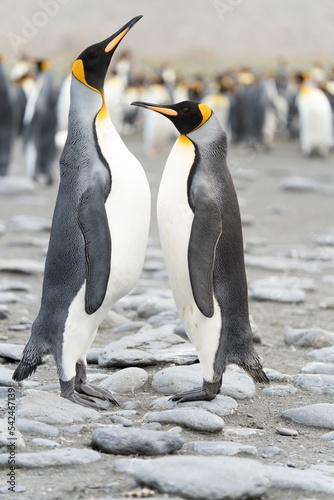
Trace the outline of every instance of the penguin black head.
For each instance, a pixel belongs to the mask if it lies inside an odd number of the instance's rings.
[[[208,105],[191,101],[184,101],[176,104],[166,105],[158,105],[137,101],[130,104],[153,110],[164,115],[171,120],[180,133],[185,135],[202,126],[212,115],[212,110]]]
[[[72,72],[75,78],[87,86],[102,93],[105,77],[113,54],[118,45],[134,24],[140,20],[142,16],[137,16],[130,21],[110,37],[85,49],[77,58],[72,67]]]

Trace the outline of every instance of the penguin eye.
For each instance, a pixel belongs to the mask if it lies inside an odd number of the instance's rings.
[[[98,50],[95,50],[90,53],[90,58],[94,59],[98,57],[99,55],[99,54]]]
[[[187,113],[189,110],[189,108],[187,107],[183,107],[182,110],[183,112]]]

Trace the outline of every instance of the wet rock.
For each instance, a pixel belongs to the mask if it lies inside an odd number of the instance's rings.
[[[49,424],[71,424],[75,422],[81,422],[87,420],[96,420],[102,417],[96,410],[73,403],[57,395],[41,391],[30,391],[29,394],[20,400],[18,405],[17,414],[18,418],[34,419]]]
[[[162,326],[166,324],[181,324],[181,321],[178,313],[176,309],[174,310],[168,310],[152,316],[147,319],[148,323],[153,326],[152,327],[156,328],[160,326]]]
[[[9,443],[15,438],[15,447],[17,450],[21,450],[25,448],[25,443],[21,433],[16,427],[15,420],[14,421],[13,426],[15,430],[11,431],[11,425],[8,420],[9,419],[5,418],[0,420],[0,453],[7,453],[7,461],[8,459],[8,451],[9,453],[8,447]],[[7,464],[8,466],[8,461]]]
[[[197,453],[204,456],[207,455],[219,455],[230,456],[242,454],[253,455],[257,455],[257,448],[253,446],[247,445],[232,441],[197,441],[187,444],[186,451],[190,453]]]
[[[31,259],[0,259],[0,271],[5,272],[12,272],[26,274],[40,274],[44,272],[44,263],[42,262]]]
[[[17,383],[12,380],[12,378],[13,370],[8,369],[1,365],[0,366],[0,386],[7,386],[12,387],[17,385]]]
[[[291,420],[297,423],[309,426],[317,427],[321,427],[330,429],[334,429],[334,404],[324,403],[319,403],[311,405],[289,409],[282,413],[282,417],[286,419]]]
[[[292,377],[292,382],[302,389],[321,394],[334,395],[334,375],[312,374],[300,374]]]
[[[0,357],[2,357],[12,361],[19,361],[21,360],[24,347],[24,345],[12,344],[7,344],[1,343],[0,346]]]
[[[302,368],[302,372],[304,373],[315,374],[323,374],[334,375],[334,363],[310,362]]]
[[[132,427],[133,424],[132,421],[126,418],[119,415],[114,415],[110,417],[111,422],[117,424],[119,424],[125,427]]]
[[[308,353],[307,356],[310,357],[314,358],[321,362],[326,362],[333,363],[334,361],[334,346],[330,347],[328,347],[314,350]]]
[[[287,345],[293,345],[297,347],[306,347],[321,348],[330,346],[334,346],[334,333],[331,332],[318,327],[311,327],[313,328],[299,329],[289,329],[285,331],[284,336],[284,340]]]
[[[93,450],[82,448],[78,449],[74,448],[61,448],[59,449],[51,450],[33,453],[20,453],[17,455],[16,466],[22,468],[38,468],[62,466],[83,465],[98,461],[101,457],[99,453]],[[8,456],[4,455],[0,455],[0,465],[8,464],[5,459],[6,457],[8,461]]]
[[[17,421],[17,427],[22,433],[26,433],[34,435],[50,437],[56,437],[59,435],[59,431],[57,427],[35,420],[20,418]]]
[[[221,431],[224,426],[224,422],[222,418],[205,410],[198,408],[189,408],[183,409],[174,409],[157,412],[150,412],[145,415],[144,418],[147,422],[158,422],[164,424],[174,424],[194,430],[198,432],[208,432],[212,433]]]
[[[106,453],[121,455],[129,455],[134,454],[154,456],[172,453],[181,449],[184,443],[178,432],[169,432],[149,430],[140,428],[128,428],[118,427],[116,428],[102,428],[94,429],[92,433],[92,441],[93,447]]]
[[[51,227],[51,221],[42,217],[27,215],[18,215],[10,218],[7,224],[7,230],[10,231],[50,231]]]
[[[136,367],[132,367],[123,369],[109,376],[100,383],[100,387],[104,388],[116,393],[133,393],[141,388],[147,382],[148,378],[147,372],[143,369]]]
[[[88,365],[89,364],[98,364],[98,360],[99,356],[103,350],[103,348],[90,348],[88,352],[86,357]]]
[[[298,431],[297,430],[284,427],[277,427],[276,430],[277,433],[283,436],[291,436],[293,437],[298,435]]]
[[[132,321],[112,328],[111,332],[114,337],[128,335],[132,333],[136,333],[140,330],[143,330],[151,327],[148,322],[142,321]]]
[[[238,403],[231,397],[218,394],[214,400],[210,401],[198,401],[188,402],[182,403],[182,408],[200,408],[211,412],[221,417],[234,413],[238,407]],[[170,409],[179,407],[177,402],[171,401],[169,397],[162,397],[152,401],[152,406],[154,407]]]
[[[232,368],[226,370],[223,377],[223,381],[220,393],[226,396],[229,396],[236,399],[241,399],[252,398],[255,394],[255,386],[253,380],[244,372],[237,369],[236,370]]]
[[[178,336],[173,333],[175,325],[166,325],[156,329],[144,330],[133,335],[129,335],[121,339],[106,346],[99,357],[99,365],[103,367],[122,366],[144,366],[162,363],[189,364],[197,360],[197,355],[193,346]]]
[[[270,382],[282,382],[290,380],[290,376],[269,368],[264,368],[264,372],[265,372]]]
[[[281,184],[281,188],[285,191],[302,193],[305,192],[316,192],[319,188],[318,183],[311,179],[307,177],[299,176],[292,176],[286,178],[282,180]]]
[[[297,392],[297,390],[295,387],[287,385],[270,385],[272,386],[266,388],[261,391],[264,395],[268,396],[272,396],[281,397],[288,396]]]

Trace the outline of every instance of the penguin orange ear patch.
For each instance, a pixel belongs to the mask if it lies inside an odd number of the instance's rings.
[[[198,106],[203,118],[200,124],[195,128],[198,128],[204,124],[211,116],[212,114],[212,110],[208,105],[201,103]]]
[[[78,59],[73,63],[72,68],[72,72],[75,77],[80,81],[86,85],[87,85],[86,79],[85,76],[83,61],[80,59]]]

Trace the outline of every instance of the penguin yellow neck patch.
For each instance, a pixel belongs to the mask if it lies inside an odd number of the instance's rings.
[[[210,107],[208,105],[201,103],[198,106],[200,111],[202,115],[202,119],[201,123],[193,130],[196,130],[202,126],[211,116],[212,115],[212,111]]]
[[[78,59],[73,63],[72,68],[72,73],[77,80],[78,80],[86,86],[91,89],[95,91],[100,93],[99,91],[87,83],[89,82],[86,81],[83,61],[80,59]]]
[[[182,134],[181,134],[177,140],[178,143],[183,145],[184,146],[188,146],[193,144],[192,142],[186,135]]]

